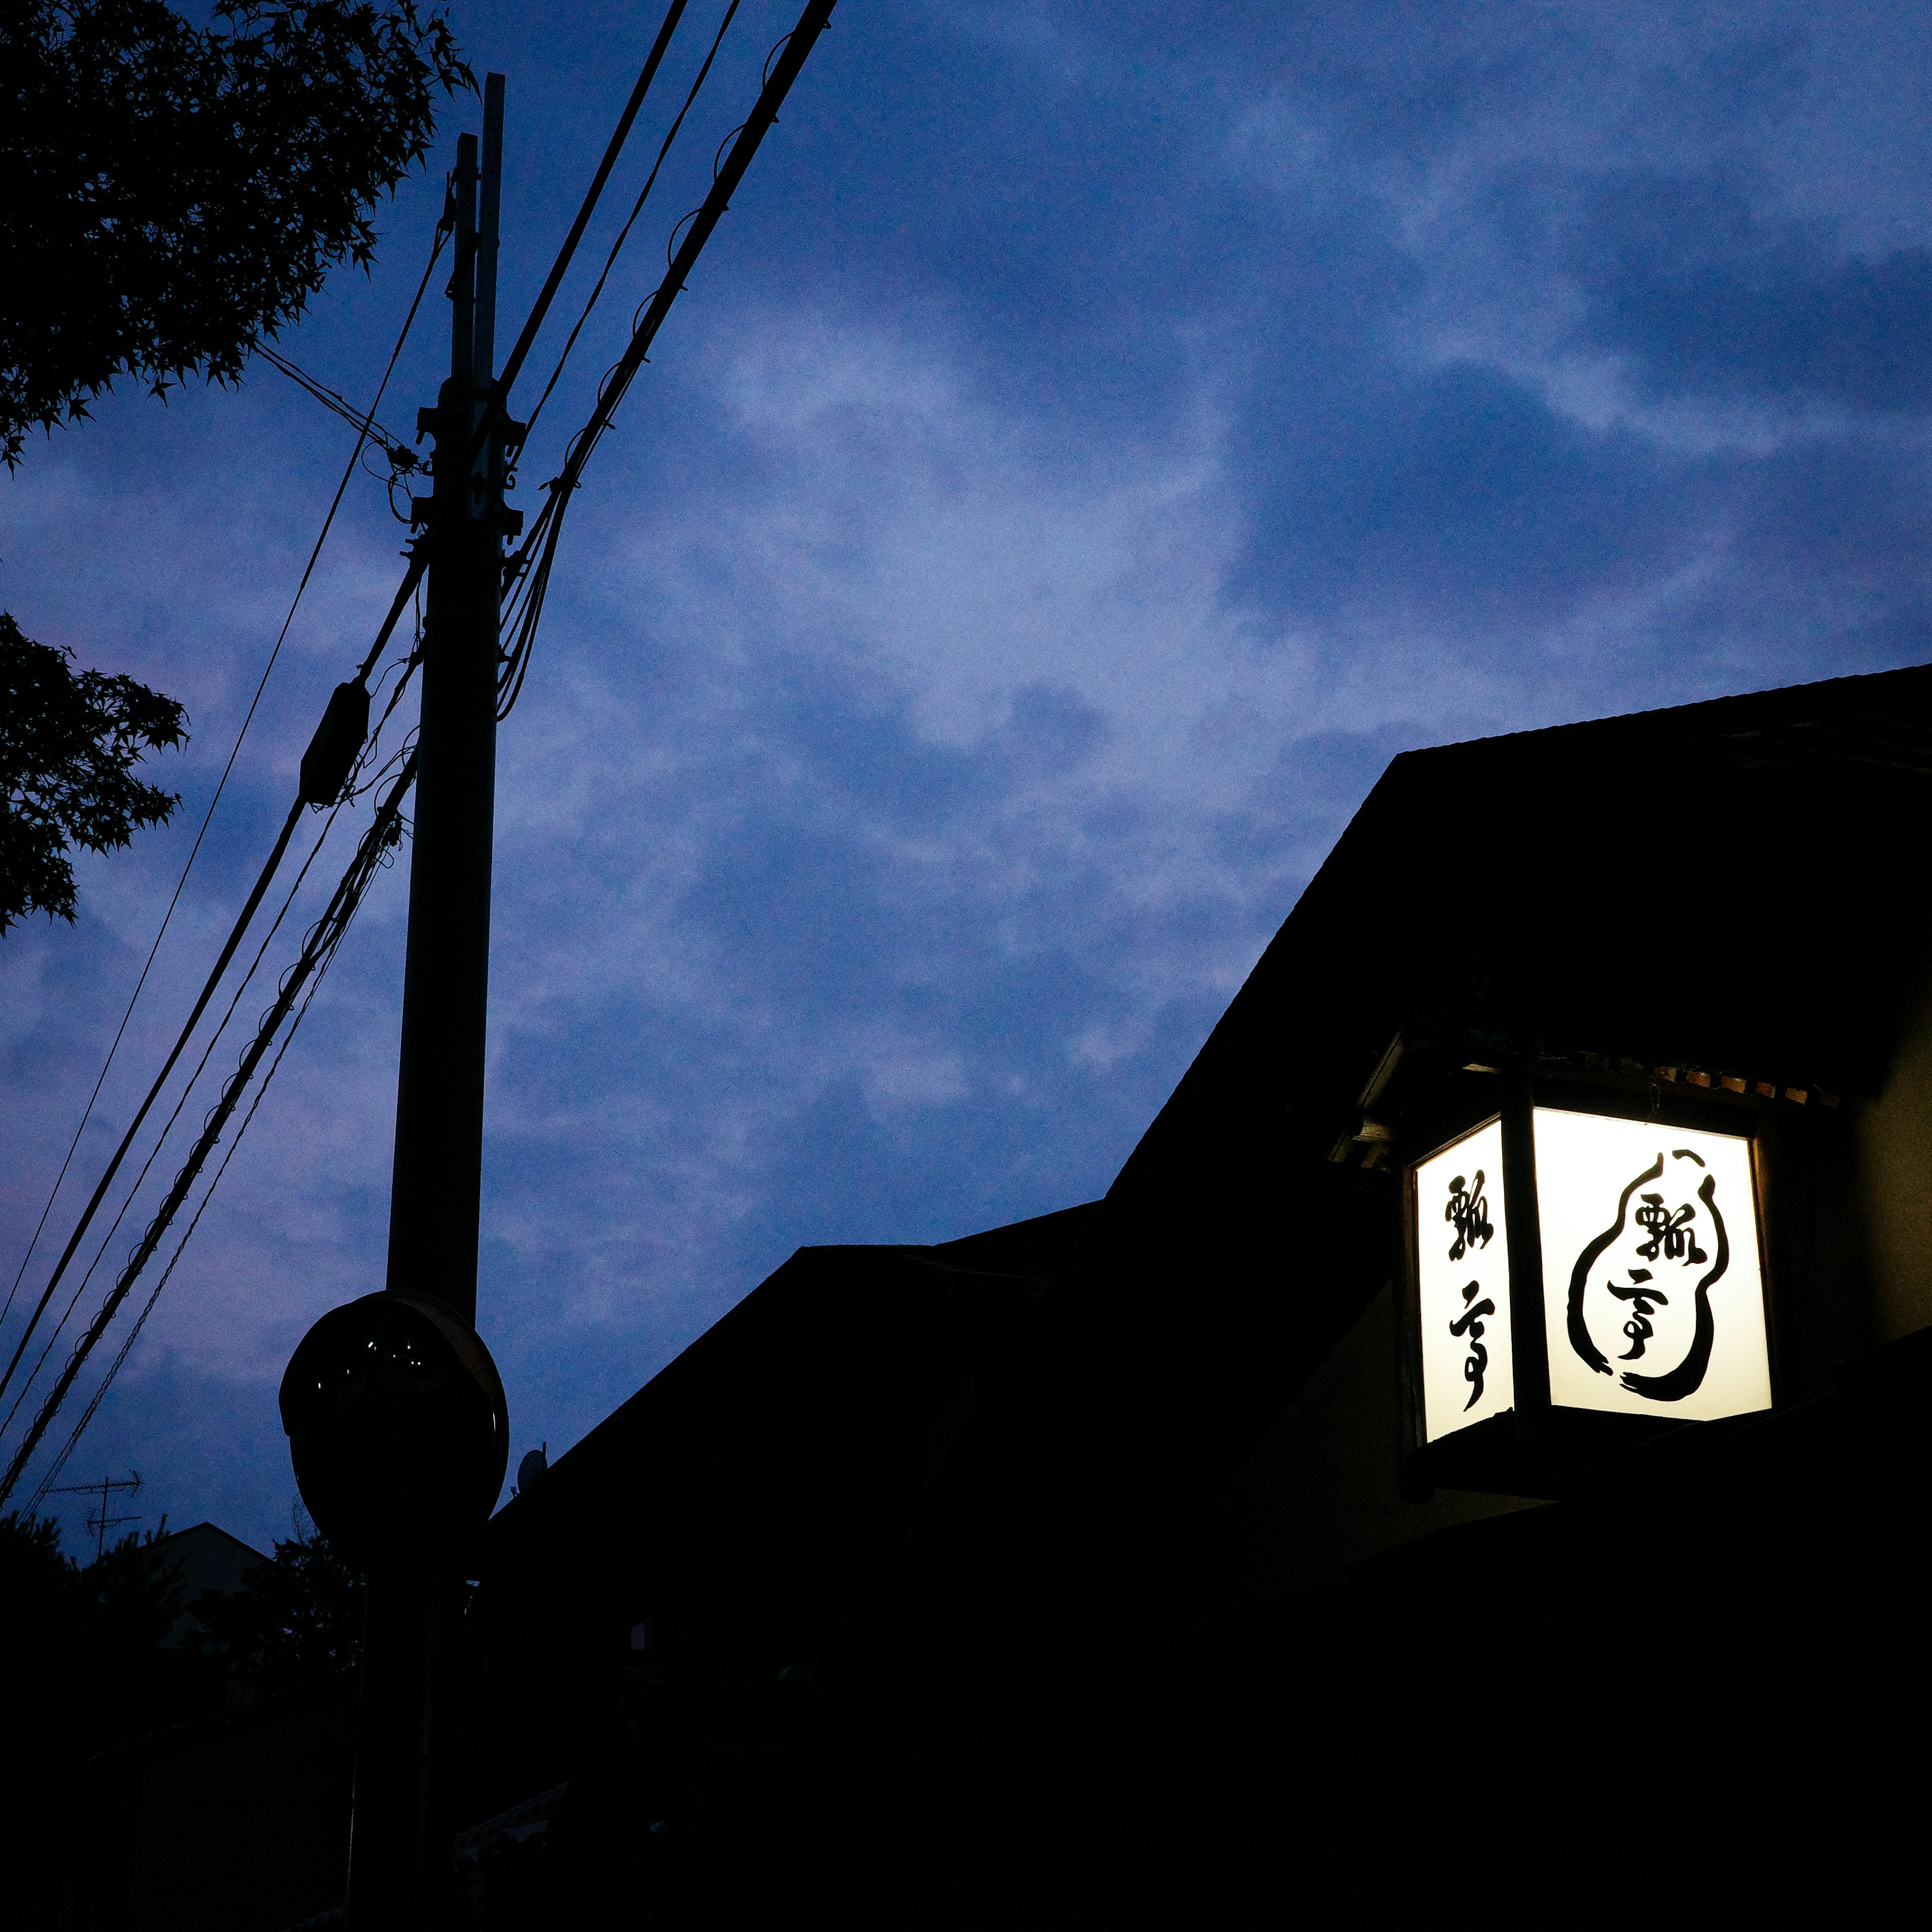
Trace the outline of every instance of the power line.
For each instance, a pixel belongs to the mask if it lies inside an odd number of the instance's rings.
[[[504,419],[504,406],[533,344],[659,68],[687,4],[687,0],[670,0],[666,14],[577,214],[500,374],[496,377],[474,428],[460,468],[466,471],[476,459],[499,421]]]
[[[0,1481],[0,1504],[4,1504],[78,1373],[165,1234],[304,986],[322,959],[332,956],[388,846],[400,838],[400,802],[416,778],[417,754],[412,751],[358,848],[357,854],[310,934],[222,1094],[164,1200],[48,1396]]]
[[[713,160],[712,188],[703,204],[674,229],[668,272],[641,308],[626,350],[605,376],[592,416],[568,447],[565,466],[520,556],[506,561],[506,585],[511,596],[540,532],[544,544],[544,559],[523,602],[529,616],[510,702],[514,704],[547,584],[563,508],[688,276],[820,33],[827,28],[836,0],[810,0],[794,28],[768,55],[760,95],[747,119],[725,138]],[[400,802],[416,777],[417,754],[412,748],[322,918],[316,922],[235,1075],[232,1076],[166,1197],[47,1398],[0,1483],[0,1504],[4,1503],[79,1372],[167,1231],[302,986],[331,961],[386,848],[400,839]],[[622,142],[616,136],[506,368],[494,385],[461,467],[466,470],[488,437],[517,369],[526,354]],[[417,544],[374,648],[357,674],[364,680],[422,578],[430,544]],[[620,128],[626,132],[683,6],[675,0]],[[135,1326],[135,1334],[146,1319],[226,1168],[232,1145]],[[50,1474],[64,1465],[133,1342],[130,1334]],[[256,1106],[286,1049],[286,1040],[258,1091]]]
[[[0,1394],[4,1394],[37,1326],[148,1115],[194,1033],[278,869],[304,805],[332,805],[331,815],[208,1042],[107,1233],[28,1378],[30,1382],[74,1307],[182,1111],[236,1006],[332,829],[334,817],[367,754],[360,742],[353,750],[351,770],[328,770],[316,783],[307,757],[304,760],[303,785],[267,862],[171,1052],[119,1144],[58,1262],[0,1382]],[[407,670],[390,697],[382,722],[393,712],[407,680]]]
[[[248,967],[234,988],[226,1008],[203,1048],[200,1058],[185,1082],[168,1118],[88,1267],[18,1392],[3,1422],[0,1422],[0,1435],[10,1426],[80,1300],[178,1120],[236,1011],[311,869],[325,847],[344,805],[368,786],[358,787],[356,782],[379,746],[382,731],[399,704],[417,660],[412,652],[391,694],[383,713],[360,752],[355,768],[344,778],[338,798],[320,833],[302,865]],[[272,863],[257,885],[256,899],[273,867]],[[245,913],[231,939],[238,938],[248,917]],[[291,827],[303,802],[299,800],[290,820]],[[210,992],[220,976],[220,968],[208,982]],[[289,827],[285,826],[282,844],[286,845]],[[380,774],[370,783],[380,782]],[[111,1171],[102,1185],[112,1178]],[[188,1035],[184,1030],[183,1043]]]
[[[554,490],[537,518],[529,540],[506,572],[512,590],[508,618],[514,628],[514,641],[506,655],[499,684],[497,719],[507,719],[521,693],[538,626],[540,623],[562,526],[562,509]],[[523,428],[526,442],[563,373],[568,358],[647,200],[668,156],[710,71],[740,2],[730,0],[705,58],[664,138],[646,181],[559,356],[548,381]],[[539,539],[543,545],[535,569],[530,569],[527,559]]]
[[[436,230],[430,255],[387,364],[368,418],[362,424],[300,581],[139,977],[4,1304],[0,1305],[0,1324],[9,1312],[125,1033],[291,625],[314,569],[382,400],[405,344],[453,220],[448,211]],[[207,1002],[288,843],[298,802],[278,840],[274,854],[170,1059],[124,1139],[61,1258],[4,1374],[0,1376],[0,1394],[4,1393],[26,1346],[152,1101]]]
[[[737,11],[740,0],[730,0],[713,40],[682,104],[664,137],[651,170],[608,256],[607,260],[556,361],[554,370],[525,424],[526,435],[533,428],[557,382],[577,340],[602,295],[610,272],[650,196],[668,153],[710,73],[725,34]]]
[[[302,1002],[254,1093],[248,1111],[227,1148],[220,1163],[162,1273],[68,1439],[31,1497],[25,1514],[33,1516],[64,1467],[106,1396],[158,1303],[248,1130],[314,998],[340,942],[340,934],[310,982]]]
[[[502,414],[508,392],[528,356],[624,146],[687,5],[687,0],[673,0],[578,211],[500,374],[496,380],[474,430],[462,467],[472,463]],[[358,670],[358,680],[365,680],[403,611],[421,584],[428,561],[428,545],[417,545],[410,553],[409,566],[370,652]],[[439,228],[438,250],[442,236],[454,217],[446,212],[443,226]],[[429,272],[426,270],[423,285],[418,289],[417,303],[427,284]],[[732,0],[731,11],[735,11],[739,0]],[[412,321],[416,306],[412,304],[410,316]],[[661,166],[664,152],[662,148],[658,160]]]
[[[326,839],[329,826],[325,827],[242,978],[155,1141],[68,1301],[22,1384],[0,1428],[0,1433],[10,1426],[46,1363],[167,1142],[255,974]]]
[[[836,0],[809,0],[795,26],[768,55],[760,93],[751,112],[714,158],[712,185],[704,202],[674,229],[668,273],[641,308],[628,347],[603,379],[591,417],[567,446],[566,460],[511,568],[520,572],[541,541],[544,551],[500,688],[499,718],[506,716],[521,689],[523,670],[541,612],[562,515],[590,455],[607,430],[692,268],[722,216],[819,35],[828,28]]]
[[[358,425],[358,440],[237,738],[110,1052],[0,1316],[2,1322],[29,1262],[159,947],[362,451],[454,220],[453,204],[446,200],[429,258],[370,411],[361,416],[274,351],[261,346],[269,362]],[[301,806],[294,808],[253,893],[172,1053],[118,1148],[63,1252],[0,1381],[2,1396],[137,1132],[206,1005],[283,856]],[[673,0],[583,202],[496,386],[492,405],[497,410],[534,340],[663,58],[688,0]],[[424,573],[428,545],[418,545],[371,652],[358,669],[356,682],[364,682]]]
[[[366,437],[374,436],[398,468],[411,470],[418,466],[412,450],[376,421],[372,412],[366,416],[356,410],[338,392],[329,388],[267,344],[258,344],[254,352],[339,417],[357,428]]]
[[[39,1322],[153,1105],[181,1056],[235,952],[287,848],[303,807],[299,799],[290,811],[274,848],[172,1048],[117,1147],[64,1247],[4,1372],[0,1372],[0,1395],[3,1395]]]

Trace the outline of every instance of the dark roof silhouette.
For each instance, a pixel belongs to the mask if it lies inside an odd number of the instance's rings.
[[[834,1364],[889,1359],[892,1334],[956,1299],[994,1366],[895,1517],[823,1663],[827,1683],[929,1685],[946,1699],[1060,1681],[1091,1661],[1121,1605],[1131,1602],[1394,1272],[1393,1180],[1351,1146],[1377,1066],[1405,1027],[1504,1034],[1514,1049],[1743,1073],[1783,1090],[1858,1096],[1876,1092],[1927,958],[1927,912],[1901,866],[1923,843],[1932,796],[1932,668],[1916,668],[1405,754],[1388,766],[1100,1203],[939,1246],[802,1250],[497,1516],[484,1542],[485,1580],[622,1594],[616,1574],[638,1557],[608,1526],[716,1456]]]
[[[1906,874],[1932,808],[1932,668],[1916,668],[1405,754],[1393,760],[1130,1159],[1035,1311],[1004,1377],[917,1511],[830,1662],[832,1679],[1054,1680],[1077,1666],[1395,1270],[1393,1177],[1329,1158],[1360,1119],[1360,1097],[1399,1028],[1421,1018],[1473,1031],[1505,1023],[1520,1042],[1658,1064],[1718,1066],[1800,1090],[1875,1093],[1927,960],[1926,901]]]

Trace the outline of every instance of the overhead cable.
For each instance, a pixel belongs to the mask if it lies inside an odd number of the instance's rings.
[[[686,9],[687,0],[672,0],[583,201],[506,361],[491,388],[458,468],[463,471],[473,464],[503,414],[507,397],[538,335]],[[409,554],[409,566],[370,654],[358,672],[364,680],[426,572],[431,550],[429,542],[418,542]]]
[[[557,499],[568,499],[595,446],[606,430],[694,264],[729,204],[819,34],[826,30],[836,0],[809,0],[796,26],[782,42],[754,109],[714,164],[713,184],[703,204],[686,219],[691,224],[670,263],[668,272],[644,308],[626,350],[606,376],[591,417],[574,441],[555,492]]]
[[[518,664],[505,667],[511,704],[520,688],[536,614],[540,613],[564,506],[710,236],[818,38],[827,27],[836,0],[810,0],[794,28],[768,56],[760,93],[749,117],[721,144],[706,200],[674,230],[669,271],[640,310],[628,346],[601,383],[596,407],[568,448],[564,468],[520,554],[506,560],[505,587],[511,598],[538,541],[544,544],[544,560],[523,602],[530,616]],[[232,1076],[169,1193],[71,1357],[0,1482],[0,1504],[4,1504],[77,1375],[166,1234],[301,989],[332,959],[386,848],[401,837],[400,804],[416,776],[418,753],[412,748],[323,916],[316,924],[235,1075]],[[476,423],[461,468],[472,465],[492,433],[515,376],[521,367],[684,7],[674,0],[649,59],[573,227]],[[424,574],[430,542],[417,544],[374,647],[356,674],[364,682]],[[135,1327],[143,1324],[228,1163],[225,1158]],[[56,1464],[62,1466],[104,1391],[105,1381]],[[110,1381],[134,1338],[130,1335],[105,1379]]]
[[[281,985],[276,1000],[268,1009],[163,1202],[36,1417],[0,1482],[0,1506],[4,1506],[72,1383],[162,1239],[308,980],[339,941],[388,846],[400,836],[400,804],[416,776],[418,755],[412,752],[358,846],[357,854]]]
[[[170,1114],[60,1315],[48,1331],[40,1351],[15,1391],[14,1400],[0,1426],[0,1436],[10,1429],[98,1270],[172,1134],[248,988],[252,982],[301,885],[322,847],[319,839],[244,973],[233,988],[226,1007],[205,1044]]]
[[[458,470],[466,472],[473,465],[505,414],[506,400],[538,334],[683,14],[688,0],[671,0],[663,22],[580,208],[512,350],[483,404]]]
[[[182,1054],[244,935],[286,851],[303,807],[298,800],[289,812],[274,846],[171,1050],[123,1136],[65,1246],[0,1380],[0,1395],[3,1395],[40,1321],[114,1180],[128,1151]]]
[[[405,344],[454,219],[447,214],[436,230],[430,254],[356,443],[344,470],[274,646],[270,654],[134,988],[4,1304],[0,1305],[0,1323],[10,1308],[135,1009],[296,614],[368,436],[368,422],[373,422]],[[201,1013],[286,848],[298,805],[292,812],[254,893],[161,1076],[148,1096],[77,1226],[0,1382],[2,1394],[26,1346],[140,1124]]]
[[[0,1436],[11,1426],[14,1418],[86,1288],[172,1132],[244,994],[316,861],[326,845],[343,806],[368,786],[358,786],[356,780],[380,744],[382,730],[398,706],[417,661],[413,653],[404,666],[403,674],[391,693],[382,716],[360,746],[352,770],[342,776],[332,788],[338,793],[327,820],[285,896],[266,933],[262,937],[254,956],[232,993],[225,1011],[205,1044],[200,1056],[176,1100],[176,1104],[148,1153],[139,1174],[128,1190],[106,1232],[28,1374],[23,1381],[4,1420],[0,1422]],[[273,859],[259,881],[248,911],[245,911],[231,938],[228,953],[231,953],[274,866]],[[287,843],[290,832],[305,800],[298,800],[277,850],[277,859]],[[177,1044],[176,1054],[185,1042],[201,1010],[198,1008]],[[218,965],[204,993],[202,1005],[220,976],[221,968]],[[111,1168],[89,1209],[98,1204],[100,1196],[113,1176]],[[154,1090],[150,1092],[147,1104],[151,1104],[169,1070],[165,1067]],[[14,1364],[9,1365],[9,1379],[20,1358],[17,1350]],[[127,1151],[125,1140],[113,1166],[118,1167],[119,1157]],[[128,1138],[131,1141],[138,1120],[129,1130]],[[45,1306],[44,1297],[41,1310],[36,1310],[36,1321]],[[63,1265],[69,1257],[63,1256]]]
[[[147,976],[340,505],[446,242],[454,226],[454,205],[446,200],[427,264],[370,409],[359,417],[344,404],[342,412],[358,424],[357,442],[114,1042],[4,1306],[0,1306],[1,1320],[13,1300]],[[688,0],[673,0],[575,218],[495,388],[491,401],[497,412],[538,332],[663,59]],[[0,1396],[4,1394],[35,1330],[168,1074],[172,1070],[286,850],[299,805],[294,810],[188,1023],[80,1218],[0,1379]],[[430,545],[414,545],[408,567],[370,651],[357,669],[356,682],[364,683],[426,571]],[[328,402],[333,396],[264,344],[262,351],[272,363]],[[478,442],[489,433],[488,420],[478,426]]]
[[[646,202],[672,146],[707,78],[723,40],[737,11],[740,0],[730,0],[712,44],[679,111],[661,144],[658,155],[629,214],[612,245],[605,262],[557,358],[552,373],[525,423],[526,436],[533,428],[560,378],[578,340],[602,295],[610,272]]]
[[[589,420],[571,440],[562,472],[548,485],[550,494],[509,568],[512,581],[541,544],[543,547],[542,583],[533,586],[500,688],[499,718],[506,716],[521,688],[522,673],[541,608],[561,519],[590,456],[611,421],[694,266],[719,221],[820,34],[826,30],[836,0],[809,0],[794,29],[781,40],[767,59],[763,86],[749,116],[727,140],[714,160],[712,185],[704,202],[674,229],[668,272],[641,308],[626,350],[605,375]]]
[[[375,419],[373,412],[364,416],[335,390],[330,389],[266,344],[259,344],[254,352],[329,410],[382,446],[399,468],[412,469],[417,466],[414,452]]]
[[[228,1144],[222,1160],[161,1274],[63,1446],[35,1488],[24,1513],[32,1517],[52,1489],[110,1390],[157,1304],[256,1113],[322,980],[347,925],[346,920],[310,979],[301,1004],[277,1047],[274,1057],[256,1087],[247,1112]]]

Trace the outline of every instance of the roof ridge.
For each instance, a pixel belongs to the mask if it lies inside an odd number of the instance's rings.
[[[1744,735],[1730,724],[1749,728],[1750,722],[1796,722],[1824,698],[1835,712],[1846,702],[1892,697],[1902,685],[1923,684],[1928,712],[1932,712],[1932,662],[1699,700],[1678,704],[1499,733],[1403,752],[1390,761],[1388,771],[1441,762],[1473,762],[1508,754],[1566,749],[1580,737],[1648,736],[1667,740],[1685,736]]]

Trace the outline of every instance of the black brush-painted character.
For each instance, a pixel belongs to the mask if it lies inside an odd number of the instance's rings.
[[[1444,1219],[1454,1227],[1456,1238],[1448,1250],[1448,1259],[1460,1262],[1471,1247],[1486,1247],[1495,1232],[1488,1218],[1484,1172],[1479,1169],[1474,1172],[1472,1186],[1466,1185],[1466,1177],[1460,1174],[1451,1179]]]
[[[1671,1202],[1672,1186],[1640,1193],[1648,1184],[1665,1180],[1667,1157],[1660,1150],[1654,1162],[1622,1188],[1614,1222],[1585,1246],[1571,1273],[1568,1302],[1568,1334],[1574,1354],[1597,1373],[1616,1373],[1589,1332],[1585,1306],[1592,1272],[1606,1252],[1629,1240],[1627,1255],[1643,1261],[1670,1262],[1683,1269],[1707,1268],[1694,1282],[1692,1334],[1684,1354],[1675,1366],[1655,1376],[1626,1370],[1618,1378],[1622,1387],[1651,1401],[1679,1401],[1700,1388],[1708,1368],[1716,1331],[1708,1292],[1729,1268],[1730,1248],[1724,1220],[1716,1201],[1716,1177],[1706,1172],[1694,1192],[1707,1219],[1715,1259],[1699,1244],[1697,1208],[1692,1201]],[[1641,1359],[1656,1333],[1650,1317],[1671,1298],[1656,1286],[1655,1273],[1632,1262],[1621,1267],[1625,1280],[1605,1279],[1602,1288],[1630,1309],[1622,1331],[1632,1345],[1620,1360]],[[1701,1170],[1706,1163],[1689,1149],[1678,1149],[1669,1154],[1670,1174],[1690,1176],[1676,1163],[1687,1161]],[[1637,1229],[1648,1238],[1640,1242],[1632,1240]],[[1631,1213],[1633,1196],[1641,1204]]]
[[[1453,1336],[1468,1339],[1470,1350],[1464,1365],[1465,1379],[1471,1384],[1471,1393],[1464,1412],[1473,1407],[1482,1395],[1489,1354],[1480,1340],[1485,1332],[1484,1318],[1496,1314],[1496,1305],[1490,1298],[1474,1299],[1480,1292],[1480,1281],[1472,1281],[1461,1291],[1466,1306],[1464,1313],[1450,1324],[1449,1331]]]
[[[1689,1203],[1682,1204],[1673,1214],[1659,1193],[1647,1192],[1640,1196],[1643,1204],[1634,1218],[1651,1238],[1635,1250],[1646,1262],[1662,1258],[1700,1264],[1708,1258],[1697,1246],[1692,1228],[1695,1210]]]
[[[1656,1306],[1668,1305],[1669,1296],[1648,1286],[1653,1278],[1650,1270],[1632,1268],[1628,1270],[1632,1286],[1626,1287],[1612,1282],[1606,1284],[1612,1297],[1632,1303],[1631,1318],[1623,1324],[1623,1334],[1633,1342],[1630,1349],[1618,1359],[1628,1360],[1642,1357],[1646,1343],[1655,1333],[1648,1318]]]

